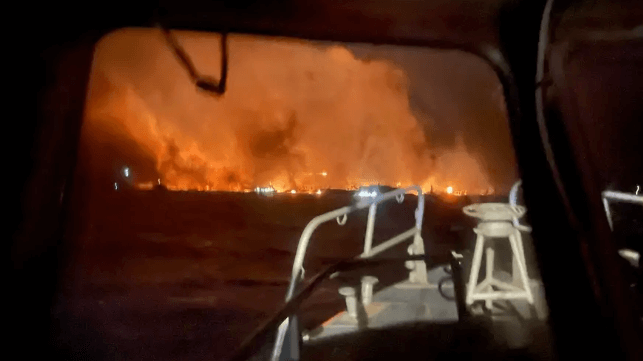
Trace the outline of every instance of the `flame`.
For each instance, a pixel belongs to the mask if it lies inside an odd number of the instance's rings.
[[[173,190],[221,190],[247,192],[259,187],[271,187],[277,192],[321,194],[321,188],[355,189],[372,184],[394,185],[400,188],[419,183],[425,190],[444,189],[447,181],[456,180],[460,189],[490,189],[489,180],[479,161],[466,148],[460,137],[453,148],[432,149],[409,104],[409,80],[404,70],[385,60],[360,60],[347,47],[313,44],[300,41],[275,40],[239,35],[229,36],[230,73],[226,95],[216,98],[198,93],[156,31],[137,29],[112,33],[97,45],[85,119],[87,123],[104,123],[106,128],[115,121],[125,127],[133,139],[156,160],[156,174],[150,180]],[[218,70],[218,34],[176,33],[199,69]],[[117,56],[127,60],[128,67],[121,66],[124,60],[114,61]],[[132,43],[145,45],[133,47]]]
[[[153,189],[154,185],[152,182],[145,182],[143,183],[139,183],[135,184],[135,188],[141,190],[149,190]]]

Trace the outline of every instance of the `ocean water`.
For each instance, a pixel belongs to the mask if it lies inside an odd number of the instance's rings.
[[[246,336],[282,305],[300,235],[307,223],[315,216],[353,202],[351,192],[328,192],[322,195],[286,194],[266,197],[251,193],[123,191],[89,198],[70,221],[71,254],[53,313],[58,322],[53,332],[62,353],[76,359],[110,360],[185,360],[222,359],[230,355]],[[448,203],[429,196],[426,200],[423,233],[427,253],[437,259],[446,259],[450,249],[464,249],[475,239],[471,228],[476,222],[464,216],[460,210],[467,200]],[[344,227],[332,221],[319,227],[311,240],[305,261],[306,276],[310,277],[330,264],[360,254],[363,248],[367,209],[350,214]],[[413,226],[417,197],[406,196],[402,205],[392,200],[378,207],[374,240],[374,245]],[[323,283],[303,306],[300,314],[304,328],[311,328],[343,309],[343,303],[337,292],[339,279]],[[401,268],[383,276],[389,284],[407,277],[405,270]],[[390,255],[404,256],[406,245],[392,249]]]

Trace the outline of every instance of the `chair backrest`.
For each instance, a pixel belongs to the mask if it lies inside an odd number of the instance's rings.
[[[517,205],[517,201],[519,189],[523,181],[519,180],[518,180],[512,187],[509,194],[509,203],[513,206]]]
[[[518,195],[522,182],[522,180],[518,180],[512,187],[509,194],[509,204],[513,207],[517,207],[518,205]],[[512,221],[514,226],[514,227],[522,229],[529,229],[529,227],[520,225],[519,219],[515,216]]]

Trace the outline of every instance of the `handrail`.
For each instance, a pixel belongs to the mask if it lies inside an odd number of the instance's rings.
[[[410,191],[416,191],[418,198],[418,206],[415,212],[416,225],[415,223],[414,243],[421,243],[421,230],[424,208],[424,195],[421,187],[415,185],[405,188],[396,190],[379,195],[371,200],[365,199],[352,206],[343,207],[327,213],[317,216],[310,221],[305,228],[300,238],[297,249],[294,262],[289,286],[286,297],[286,302],[292,297],[297,281],[301,274],[303,267],[303,263],[310,238],[317,227],[324,223],[364,208],[369,207],[369,216],[365,240],[365,250],[363,254],[368,255],[371,250],[373,226],[368,227],[368,224],[374,223],[376,205],[384,201],[405,194]]]
[[[602,192],[602,198],[603,204],[608,221],[611,230],[613,227],[613,223],[611,213],[609,206],[609,200],[620,201],[635,204],[639,204],[643,206],[643,196],[636,195],[634,194],[616,191],[611,191],[607,190]]]
[[[517,203],[518,203],[518,194],[519,190],[522,185],[522,180],[520,179],[516,182],[515,182],[510,191],[509,198],[509,203],[513,208],[519,207]],[[531,226],[521,225],[519,219],[515,216],[512,221],[514,227],[520,230],[527,232],[531,232]]]
[[[326,222],[337,219],[340,224],[344,224],[345,219],[340,223],[339,218],[355,211],[369,207],[369,211],[367,227],[365,238],[364,251],[360,257],[365,258],[373,256],[372,241],[376,210],[379,203],[389,199],[395,199],[400,203],[406,193],[412,191],[417,192],[418,205],[415,211],[415,227],[384,242],[376,248],[377,253],[389,248],[412,236],[413,236],[413,246],[411,254],[418,255],[424,255],[424,245],[421,236],[421,232],[424,208],[424,195],[421,186],[414,185],[382,194],[380,194],[371,200],[365,199],[352,206],[343,207],[313,218],[306,226],[300,238],[296,253],[289,285],[286,296],[286,302],[290,301],[293,296],[299,278],[303,276],[303,263],[310,238],[317,227]],[[279,327],[270,360],[276,361],[279,357],[289,323],[287,318]],[[421,281],[426,279],[425,265],[420,261],[416,261],[414,271]]]
[[[384,242],[373,248],[368,252],[360,255],[359,258],[369,258],[374,256],[392,247],[418,233],[414,227]]]

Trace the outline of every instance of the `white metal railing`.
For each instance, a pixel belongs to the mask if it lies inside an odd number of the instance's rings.
[[[613,222],[611,212],[609,205],[609,200],[637,204],[643,206],[643,196],[638,195],[640,187],[637,184],[637,189],[635,194],[616,191],[611,191],[607,190],[602,192],[602,200],[604,208],[610,228],[613,230]],[[639,268],[640,256],[639,252],[625,248],[618,251],[619,255],[625,259],[636,268]]]
[[[366,199],[362,200],[355,205],[340,208],[313,218],[306,226],[300,238],[296,253],[291,275],[291,279],[286,299],[287,302],[292,297],[298,278],[303,277],[303,262],[310,239],[314,231],[322,224],[332,220],[336,219],[339,224],[343,225],[348,214],[368,207],[369,211],[363,253],[358,257],[365,258],[373,256],[413,236],[414,254],[423,254],[424,250],[423,242],[421,236],[421,232],[424,208],[424,196],[421,187],[417,186],[410,186],[410,187],[396,190],[379,195],[372,199]],[[403,201],[404,194],[412,191],[417,193],[418,201],[418,205],[415,211],[415,226],[408,230],[386,241],[372,249],[372,243],[377,205],[382,202],[394,198],[400,203]]]
[[[643,196],[641,196],[634,194],[616,191],[611,191],[607,190],[602,192],[602,198],[603,204],[608,221],[610,228],[614,229],[613,228],[613,224],[612,217],[609,205],[609,200],[638,204],[643,206]]]
[[[291,277],[286,297],[286,303],[293,297],[296,286],[300,278],[303,278],[304,272],[303,263],[308,245],[313,232],[322,224],[336,219],[339,225],[344,225],[348,214],[368,207],[369,211],[363,253],[357,257],[364,258],[369,258],[406,240],[413,237],[413,245],[409,248],[409,252],[415,255],[424,254],[424,246],[421,234],[424,209],[424,195],[421,187],[415,185],[403,189],[399,189],[379,195],[371,199],[363,199],[354,205],[340,208],[315,217],[306,226],[300,238],[298,245],[292,270]],[[417,194],[418,203],[415,213],[415,226],[374,247],[372,244],[376,213],[378,204],[394,198],[401,204],[407,192],[413,192]],[[271,360],[278,360],[289,323],[288,317],[279,327],[271,358]],[[410,276],[411,282],[427,283],[426,266],[423,261],[414,261]]]

